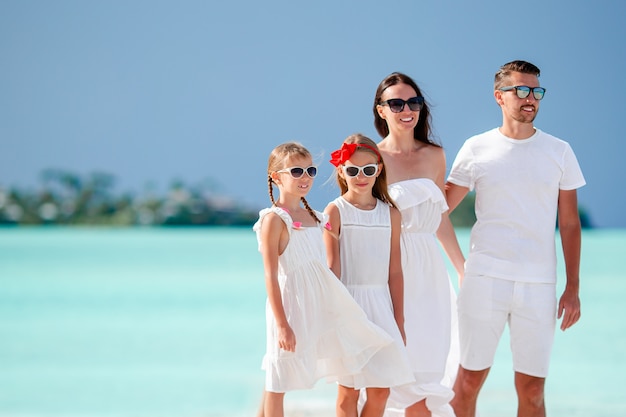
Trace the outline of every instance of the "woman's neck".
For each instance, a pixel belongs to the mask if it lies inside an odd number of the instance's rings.
[[[391,132],[379,145],[384,151],[391,153],[395,153],[404,155],[408,155],[424,146],[425,144],[417,140],[412,136],[412,132],[400,135]]]

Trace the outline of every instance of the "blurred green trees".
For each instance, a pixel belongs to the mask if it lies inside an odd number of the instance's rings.
[[[475,196],[473,192],[470,192],[461,202],[450,215],[450,220],[454,227],[467,228],[471,227],[475,223],[476,218],[474,210],[474,206]]]
[[[42,187],[36,191],[0,188],[0,224],[39,225],[48,224],[71,225],[114,225],[121,226],[144,225],[251,225],[258,217],[258,210],[238,206],[233,200],[217,195],[212,190],[211,183],[205,183],[198,186],[186,187],[181,181],[173,183],[163,197],[149,190],[139,195],[128,194],[116,195],[112,192],[116,180],[111,174],[97,172],[83,177],[67,171],[50,169],[41,173]]]
[[[113,191],[115,180],[114,176],[106,173],[96,172],[84,177],[67,171],[50,169],[42,172],[41,177],[42,187],[37,191],[0,188],[0,225],[39,225],[48,224],[71,225],[114,225],[121,226],[144,225],[169,225],[174,226],[197,225],[246,226],[252,225],[258,219],[258,210],[238,205],[231,199],[217,193],[215,183],[210,180],[195,186],[187,186],[181,181],[173,182],[167,192],[161,196],[149,189],[138,195],[129,194],[115,195]],[[454,227],[471,227],[476,219],[474,209],[475,196],[472,191],[449,216]],[[590,217],[584,209],[579,209],[582,226],[586,228],[591,227]]]

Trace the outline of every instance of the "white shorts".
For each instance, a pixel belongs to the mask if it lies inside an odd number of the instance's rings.
[[[484,276],[465,276],[458,298],[459,332],[461,355],[461,365],[468,370],[483,370],[492,367],[498,343],[507,322],[510,330],[510,341],[514,370],[524,374],[543,378],[547,376],[556,322],[556,285],[551,283],[531,283],[511,281]]]

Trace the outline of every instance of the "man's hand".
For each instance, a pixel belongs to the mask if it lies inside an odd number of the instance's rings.
[[[575,324],[579,320],[581,315],[580,300],[578,295],[578,291],[570,290],[566,288],[559,301],[558,310],[558,318],[562,320],[560,328],[564,331]]]

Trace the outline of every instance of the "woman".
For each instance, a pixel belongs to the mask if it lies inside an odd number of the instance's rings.
[[[387,169],[389,192],[402,214],[402,264],[405,283],[405,327],[407,347],[420,394],[413,405],[406,409],[405,416],[455,416],[449,403],[453,395],[451,388],[453,375],[446,375],[446,366],[451,345],[452,321],[456,321],[456,313],[452,314],[455,296],[437,240],[442,244],[461,281],[463,273],[464,258],[448,215],[444,188],[446,169],[444,149],[431,139],[429,108],[417,84],[407,75],[400,73],[392,73],[381,82],[376,92],[373,108],[375,127],[383,139],[378,145]],[[454,373],[458,364],[455,360],[448,369]]]

